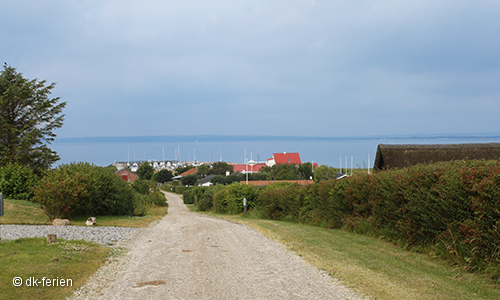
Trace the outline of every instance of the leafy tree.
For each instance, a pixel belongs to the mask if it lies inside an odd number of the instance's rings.
[[[51,90],[55,87],[55,83],[46,86],[46,81],[32,80],[25,78],[12,67],[5,65],[3,70],[0,74],[0,164],[4,165],[12,163],[17,163],[30,167],[38,176],[59,159],[58,155],[48,147],[56,135],[52,132],[63,125],[64,115],[60,115],[67,102],[58,103],[59,97],[50,99]]]
[[[226,175],[227,170],[228,171],[233,174],[234,168],[232,165],[230,165],[225,162],[215,162],[212,166],[212,168],[209,173],[215,175]]]
[[[277,164],[270,167],[263,167],[260,172],[266,173],[267,175],[267,179],[270,180],[296,180],[301,179],[301,175],[300,175],[298,166],[294,164]]]
[[[196,175],[192,174],[191,175],[187,175],[182,177],[181,180],[182,184],[186,186],[194,186],[196,182],[198,179]]]
[[[195,174],[199,177],[206,177],[210,171],[210,167],[207,165],[203,165],[199,166]]]
[[[153,173],[152,179],[153,181],[163,183],[171,180],[173,176],[172,172],[168,170],[164,169],[160,171],[154,174]]]
[[[298,170],[299,174],[302,179],[309,180],[313,175],[312,164],[309,162],[308,162],[301,164],[298,168]]]
[[[145,162],[138,168],[137,173],[137,174],[140,180],[141,179],[149,180],[151,179],[153,175],[155,170],[154,169],[148,162]]]
[[[319,182],[336,178],[336,170],[333,168],[329,167],[325,165],[322,165],[317,168],[315,168],[313,177],[315,182]]]

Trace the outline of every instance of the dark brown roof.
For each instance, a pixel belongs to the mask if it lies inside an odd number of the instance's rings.
[[[486,143],[482,144],[478,143],[476,144],[449,144],[427,145],[416,145],[412,144],[402,145],[397,145],[379,144],[377,148],[377,152],[374,165],[374,170],[380,170],[396,168],[403,168],[422,163],[431,163],[435,162],[468,159],[500,159],[500,143]]]

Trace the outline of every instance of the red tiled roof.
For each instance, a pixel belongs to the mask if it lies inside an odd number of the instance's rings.
[[[236,172],[242,172],[247,170],[247,165],[245,164],[233,164],[233,171]],[[251,171],[255,172],[259,172],[261,169],[262,168],[266,166],[266,164],[255,164],[252,168],[249,164],[248,167],[248,172],[252,172]]]
[[[301,165],[301,161],[300,158],[299,153],[289,153],[283,152],[285,153],[273,153],[273,156],[276,164],[292,164]]]
[[[276,180],[274,181],[248,181],[248,185],[249,184],[256,186],[264,186],[269,185],[273,183],[285,182],[296,183],[302,186],[307,185],[313,184],[315,182],[312,180]],[[246,183],[246,181],[241,181],[241,183]]]
[[[191,169],[190,169],[180,174],[181,175],[183,176],[195,174],[198,168],[193,168]]]

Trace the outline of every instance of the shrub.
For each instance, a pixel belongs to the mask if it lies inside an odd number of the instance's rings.
[[[244,209],[243,202],[243,198],[247,198],[247,205],[252,209],[255,205],[255,200],[258,194],[257,188],[252,185],[248,185],[240,183],[234,183],[221,190],[214,194],[213,199],[213,205],[216,212],[222,213],[226,213],[237,214],[242,213]]]
[[[31,189],[36,183],[38,181],[38,177],[34,175],[33,170],[28,167],[15,163],[0,168],[0,192],[6,197],[21,200],[28,200],[33,197],[33,192]]]
[[[105,168],[96,166],[88,163],[72,163],[70,164],[64,164],[53,170],[49,170],[45,176],[34,190],[35,200],[45,206],[52,205],[58,206],[61,201],[72,208],[67,210],[66,217],[72,214],[85,216],[92,215],[128,215],[133,213],[135,200],[134,193],[127,182],[124,181],[113,172]],[[56,190],[59,185],[64,186],[70,189],[71,185],[75,187],[73,195],[66,200],[61,198]],[[85,190],[75,193],[82,185]],[[53,189],[53,191],[44,192],[43,189]],[[51,210],[47,206],[45,210]]]
[[[35,195],[32,201],[40,203],[51,222],[52,221],[57,218],[69,218],[70,215],[81,207],[87,194],[86,188],[88,180],[88,176],[84,174],[68,174],[68,173],[55,170],[55,171],[50,172],[39,181],[38,186],[33,189]]]

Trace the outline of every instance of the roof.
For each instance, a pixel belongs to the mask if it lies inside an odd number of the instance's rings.
[[[198,168],[192,168],[180,174],[181,175],[183,176],[195,174]]]
[[[211,181],[211,179],[216,175],[209,175],[199,180],[198,185],[202,185],[203,184]]]
[[[292,164],[301,165],[301,162],[299,153],[288,153],[285,152],[281,153],[273,153],[273,157],[275,161],[276,164]]]
[[[500,143],[477,143],[475,144],[449,144],[427,145],[416,145],[412,144],[400,145],[379,144],[377,148],[377,152],[374,164],[374,170],[381,170],[395,168],[403,168],[422,163],[431,163],[436,162],[469,159],[500,159]]]
[[[247,164],[233,164],[233,171],[236,172],[247,172]],[[266,166],[266,164],[256,164],[252,166],[248,165],[248,172],[259,172],[261,169],[262,168]]]
[[[275,180],[273,181],[248,181],[249,186],[250,185],[259,186],[263,186],[270,185],[270,184],[283,182],[296,183],[302,186],[307,185],[313,184],[315,182],[312,180]],[[246,183],[246,181],[241,181],[241,183]]]
[[[126,171],[127,173],[131,173],[136,174],[136,173],[126,169],[123,168],[114,172],[117,174],[123,171]]]

